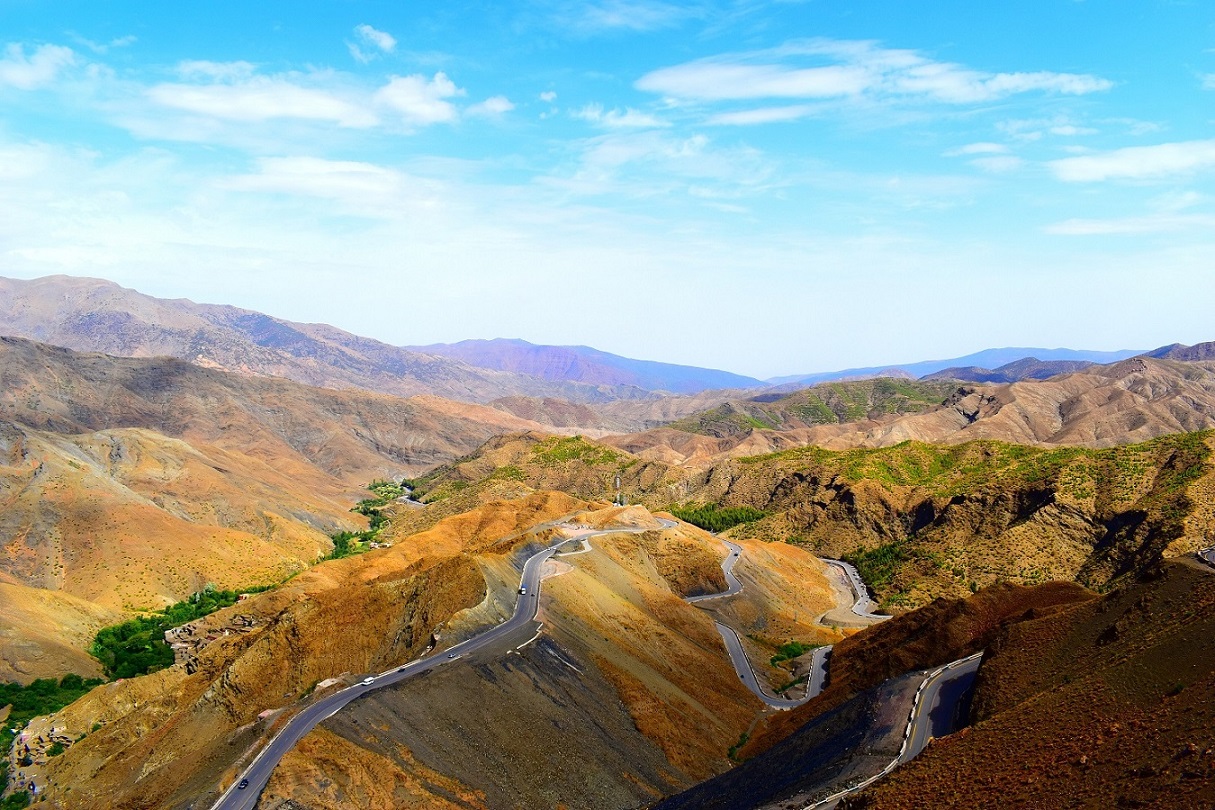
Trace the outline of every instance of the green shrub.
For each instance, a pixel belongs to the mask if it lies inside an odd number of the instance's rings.
[[[681,520],[712,532],[720,532],[738,525],[759,520],[766,516],[766,512],[749,507],[722,507],[711,505],[690,505],[682,507],[671,507],[670,512]]]

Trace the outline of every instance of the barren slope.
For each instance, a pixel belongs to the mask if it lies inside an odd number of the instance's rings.
[[[983,805],[994,795],[1007,805],[1040,808],[1088,807],[1193,808],[1215,806],[1215,713],[1210,698],[1215,681],[1215,573],[1192,562],[1166,563],[1154,576],[1096,601],[1009,627],[990,648],[977,680],[973,728],[933,743],[923,754],[861,797],[846,804],[848,808],[969,808]]]
[[[504,557],[527,541],[524,529],[572,512],[580,502],[559,493],[540,493],[518,501],[488,505],[386,549],[318,565],[275,590],[263,593],[199,621],[200,633],[217,637],[199,651],[192,673],[179,665],[150,675],[102,686],[43,723],[66,729],[72,739],[91,733],[42,767],[51,785],[48,793],[52,806],[91,808],[184,806],[206,795],[251,743],[269,730],[275,716],[259,719],[263,711],[289,706],[309,694],[320,681],[347,673],[377,671],[419,655],[431,642],[431,636],[447,619],[486,600],[487,586],[477,555]],[[236,614],[252,617],[252,630],[224,634]]]
[[[587,808],[634,807],[729,767],[726,754],[762,707],[737,680],[709,615],[682,600],[684,594],[724,588],[719,564],[726,550],[717,539],[690,526],[664,530],[643,508],[631,507],[577,515],[577,523],[591,527],[636,526],[649,532],[592,537],[590,550],[561,556],[552,563],[552,576],[545,580],[540,618],[545,625],[540,638],[502,657],[481,655],[357,702],[329,721],[279,767],[263,802],[270,808],[310,808],[423,806],[481,808],[524,806]],[[793,548],[781,566],[769,567],[762,557],[755,561],[763,576],[747,580],[754,622],[787,629],[831,601],[819,562]],[[328,758],[319,770],[308,753],[327,741],[349,754],[347,763]]]
[[[400,396],[432,394],[481,403],[507,395],[556,396],[583,401],[606,401],[616,397],[612,389],[475,367],[449,358],[406,350],[325,325],[295,323],[237,307],[199,304],[183,299],[159,299],[98,279],[52,276],[28,281],[0,278],[0,334],[18,336],[79,350],[132,357],[172,356],[200,366],[246,374],[284,377],[308,385],[332,388],[355,387]]]
[[[1079,372],[1044,380],[1027,380],[1006,385],[961,386],[935,407],[916,409],[920,412],[882,414],[879,409],[830,409],[814,388],[791,396],[808,398],[805,403],[779,407],[757,403],[733,403],[653,431],[605,438],[605,442],[643,457],[674,464],[705,467],[725,458],[760,454],[808,444],[833,449],[888,446],[907,441],[954,444],[982,438],[1031,445],[1106,447],[1142,441],[1170,433],[1215,427],[1215,363],[1137,357],[1107,366],[1093,366]],[[709,433],[716,441],[686,438],[688,432]],[[868,385],[908,386],[903,381],[872,381]]]

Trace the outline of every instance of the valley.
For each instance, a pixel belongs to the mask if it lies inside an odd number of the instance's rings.
[[[1208,675],[1206,648],[1188,630],[1198,614],[1173,609],[1176,594],[1191,590],[1200,604],[1209,573],[1193,554],[1215,545],[1215,371],[1205,347],[1174,347],[1109,365],[1066,367],[1063,374],[996,384],[943,379],[842,380],[793,391],[624,392],[622,378],[577,401],[540,388],[483,387],[479,402],[305,385],[250,366],[237,372],[166,357],[113,357],[4,336],[0,357],[0,680],[115,675],[94,640],[102,629],[203,593],[225,594],[224,606],[169,631],[177,663],[105,683],[21,730],[9,758],[10,794],[32,791],[51,807],[275,808],[563,806],[569,808],[710,807],[897,806],[935,774],[976,762],[1007,781],[990,754],[1018,736],[1015,717],[1033,724],[1035,769],[1063,768],[1037,707],[1066,712],[1115,683],[1142,683],[1147,703],[1132,712],[1122,691],[1103,722],[1138,731],[1147,724],[1201,758],[1211,728],[1199,711],[1187,732],[1170,706]],[[1134,772],[1202,801],[1201,771],[1172,768],[1132,735],[1138,753],[1084,760]],[[1145,655],[1194,667],[1192,678],[1147,675]],[[607,355],[596,361],[693,380],[687,367],[629,366]],[[128,291],[85,285],[90,294],[137,304]],[[1075,790],[1105,800],[1115,795],[1088,780]],[[1160,626],[1147,636],[1131,627],[1141,613]],[[1078,649],[1097,676],[1068,668]]]

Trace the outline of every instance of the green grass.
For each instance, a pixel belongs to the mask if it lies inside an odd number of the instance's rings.
[[[766,516],[766,512],[749,507],[720,507],[712,504],[706,505],[695,504],[679,507],[672,507],[669,511],[679,519],[711,532],[720,532],[741,524],[759,520]]]

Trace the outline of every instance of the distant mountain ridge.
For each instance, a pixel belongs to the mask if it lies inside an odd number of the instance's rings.
[[[471,366],[454,359],[410,351],[326,325],[297,323],[233,306],[200,304],[184,299],[158,299],[101,279],[53,276],[26,281],[0,277],[0,333],[82,351],[129,357],[172,356],[200,366],[246,374],[287,378],[306,385],[336,389],[357,388],[405,397],[423,394],[480,403],[507,396],[558,397],[576,402],[601,402],[650,396],[646,391],[628,386],[611,387],[552,380]]]
[[[940,380],[952,380],[988,383],[1010,383],[1028,379],[1044,380],[1057,375],[1080,371],[1097,364],[1084,360],[1055,360],[1043,361],[1033,357],[1028,357],[1001,366],[995,369],[980,368],[976,366],[948,368],[919,378],[923,381]]]
[[[981,369],[997,369],[1028,358],[1042,361],[1084,361],[1091,364],[1108,364],[1141,354],[1141,350],[1105,351],[1012,347],[984,350],[957,358],[881,366],[845,369],[839,371],[783,376],[765,380],[769,384],[782,387],[811,385],[818,382],[846,379],[860,379],[876,377],[907,377],[921,379],[948,369],[976,368]]]
[[[525,374],[552,381],[572,381],[597,385],[627,385],[653,391],[692,394],[707,390],[764,387],[764,383],[757,379],[720,370],[628,358],[584,346],[558,346],[533,344],[525,340],[499,338],[488,340],[466,340],[455,343],[405,347],[415,352],[452,358],[481,368]]]

